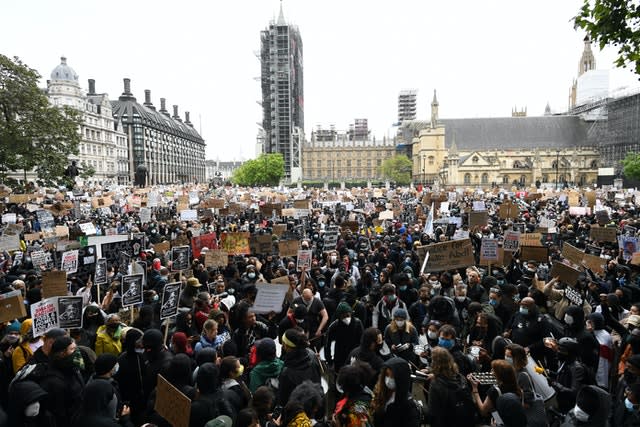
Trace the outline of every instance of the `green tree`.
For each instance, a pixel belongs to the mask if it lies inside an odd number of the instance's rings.
[[[272,186],[277,185],[284,176],[284,160],[282,155],[278,153],[273,153],[269,154],[262,154],[259,158],[247,161],[239,168],[235,171],[232,178],[232,182],[238,185],[245,186]]]
[[[640,153],[628,153],[622,162],[623,164],[623,173],[625,177],[636,180],[640,179]]]
[[[618,48],[618,56],[615,62],[618,67],[629,65],[635,69],[636,74],[640,74],[640,28],[638,24],[640,17],[640,3],[634,0],[584,0],[579,13],[574,19],[575,26],[584,30],[593,41],[597,42],[601,50],[608,45]]]
[[[0,166],[0,179],[4,180],[9,173],[22,170],[27,171],[35,170],[38,183],[50,186],[63,180],[63,174],[69,163],[69,156],[78,154],[78,145],[81,139],[79,128],[81,121],[81,112],[67,106],[60,108],[52,106],[49,102],[46,95],[38,86],[39,73],[21,62],[17,57],[12,60],[0,53]]]
[[[397,155],[387,159],[382,163],[381,170],[383,176],[387,179],[394,182],[399,185],[406,185],[411,182],[412,172],[412,161],[405,155]]]

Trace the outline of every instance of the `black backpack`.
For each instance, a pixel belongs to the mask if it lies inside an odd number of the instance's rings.
[[[450,398],[449,407],[452,415],[451,420],[452,421],[451,426],[460,427],[474,427],[477,412],[475,403],[472,398],[471,388],[465,378],[459,375],[458,380],[458,385],[453,393],[450,394]]]

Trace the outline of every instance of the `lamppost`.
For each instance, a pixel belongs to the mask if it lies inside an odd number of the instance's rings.
[[[560,150],[556,150],[556,191],[558,188],[558,173],[560,170]]]

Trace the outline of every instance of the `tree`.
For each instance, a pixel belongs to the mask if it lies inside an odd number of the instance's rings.
[[[35,170],[38,182],[43,185],[52,185],[63,180],[63,174],[69,163],[69,155],[77,155],[81,136],[79,130],[82,115],[79,111],[67,106],[60,108],[50,105],[46,95],[38,86],[39,74],[21,62],[17,57],[12,60],[0,53],[0,166],[0,178],[5,179],[10,172]]]
[[[272,153],[270,154],[262,154],[259,158],[247,161],[241,166],[235,170],[232,179],[235,184],[243,186],[272,186],[277,185],[284,176],[284,160],[282,155],[278,153]]]
[[[574,19],[575,26],[585,30],[589,37],[602,49],[607,45],[615,46],[618,50],[618,56],[615,62],[618,67],[629,65],[634,67],[636,74],[640,74],[640,29],[637,24],[640,17],[640,5],[637,1],[623,0],[584,0],[583,4],[578,15]]]
[[[622,160],[623,166],[623,175],[630,179],[636,180],[640,179],[640,153],[627,153],[626,157]]]
[[[381,170],[383,176],[387,179],[394,182],[399,185],[406,185],[411,182],[412,172],[412,161],[405,155],[397,155],[387,159],[382,163]]]

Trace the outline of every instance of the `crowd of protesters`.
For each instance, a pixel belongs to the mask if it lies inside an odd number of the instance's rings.
[[[579,426],[640,426],[640,266],[625,242],[637,243],[636,193],[617,189],[597,190],[595,206],[579,188],[568,198],[566,192],[540,190],[536,197],[507,190],[440,192],[407,188],[382,191],[296,190],[278,193],[285,207],[305,197],[310,203],[308,213],[298,218],[262,213],[258,206],[271,201],[256,189],[198,189],[200,202],[214,197],[245,204],[240,212],[221,214],[215,209],[199,210],[198,220],[182,221],[172,195],[162,216],[156,211],[148,222],[142,222],[138,211],[117,203],[107,209],[57,210],[56,224],[69,226],[73,234],[79,220],[93,222],[98,236],[113,228],[119,234],[144,233],[146,240],[129,260],[146,264],[143,303],[133,308],[122,306],[121,281],[134,267],[109,259],[106,284],[94,284],[90,275],[69,275],[69,295],[83,295],[82,329],[53,328],[35,338],[30,315],[3,323],[0,332],[0,426],[170,426],[157,407],[159,374],[191,401],[190,427],[324,426],[466,426],[495,425],[508,427]],[[173,271],[170,251],[155,251],[157,245],[202,233],[247,232],[251,235],[272,235],[276,224],[286,224],[286,232],[271,239],[298,239],[300,249],[313,251],[310,267],[298,268],[297,258],[272,252],[229,255],[226,267],[207,266],[207,248],[190,261],[190,274]],[[25,241],[23,237],[40,231],[37,215],[24,204],[6,204],[5,212],[15,213],[21,232],[23,250],[0,254],[0,292],[20,291],[27,309],[42,299],[42,269],[32,266],[30,248],[56,251],[43,240]],[[544,259],[525,259],[517,249],[507,261],[481,262],[482,239],[497,239],[501,247],[506,233],[512,230],[540,234],[539,246],[548,249]],[[470,239],[475,262],[457,269],[430,271],[425,257],[430,245],[456,239]],[[290,286],[280,309],[258,314],[253,308],[261,285],[284,282]],[[181,282],[177,315],[166,320],[159,315],[166,285]],[[602,269],[564,259],[563,245],[600,257]],[[581,272],[572,283],[552,274],[554,262],[564,263]],[[615,228],[617,241],[593,241],[591,227]],[[478,201],[484,201],[487,223],[469,227],[469,218]],[[513,215],[501,215],[499,206],[508,203],[516,207]],[[337,243],[324,238],[331,229],[339,231]],[[124,198],[134,189],[121,189]],[[393,219],[380,219],[391,210]]]

